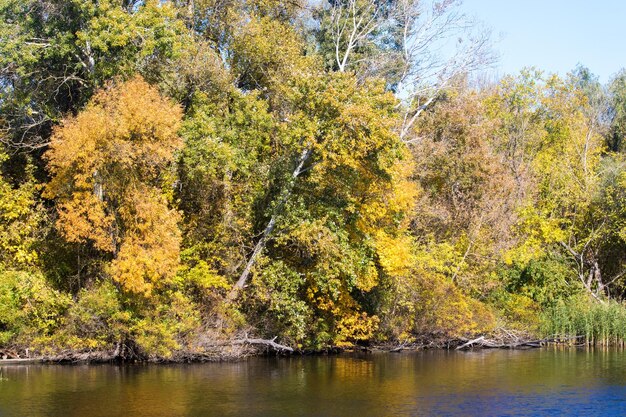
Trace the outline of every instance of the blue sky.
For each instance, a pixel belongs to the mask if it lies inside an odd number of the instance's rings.
[[[464,0],[462,8],[468,15],[476,17],[493,30],[494,48],[501,56],[496,66],[496,74],[501,75],[517,72],[525,66],[534,66],[549,72],[555,72],[564,75],[580,63],[586,66],[604,82],[609,81],[612,75],[626,65],[626,0],[597,0],[593,1],[571,0]]]

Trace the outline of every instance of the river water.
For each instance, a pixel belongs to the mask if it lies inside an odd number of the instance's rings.
[[[614,350],[554,350],[546,348],[524,351],[488,350],[473,352],[456,352],[438,351],[282,358],[253,358],[242,362],[176,365],[0,365],[0,416],[299,416],[461,416],[572,415],[591,416],[626,415],[626,352]]]

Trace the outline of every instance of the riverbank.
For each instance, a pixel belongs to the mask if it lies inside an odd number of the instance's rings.
[[[437,350],[449,351],[458,350],[504,349],[515,350],[540,348],[551,345],[557,345],[577,347],[586,345],[583,336],[538,338],[527,337],[523,338],[510,333],[509,337],[503,338],[488,337],[484,335],[470,339],[464,338],[446,339],[426,339],[419,342],[392,344],[394,343],[359,345],[348,348],[331,347],[321,350],[296,349],[277,343],[272,339],[251,338],[215,341],[198,349],[179,350],[169,357],[157,356],[144,356],[136,352],[132,346],[116,345],[114,349],[106,350],[77,351],[67,350],[45,355],[31,355],[29,350],[24,350],[26,356],[18,354],[19,350],[5,351],[0,350],[0,364],[59,363],[178,363],[235,362],[252,357],[271,356],[313,356],[334,355],[344,353],[395,353],[416,351]]]

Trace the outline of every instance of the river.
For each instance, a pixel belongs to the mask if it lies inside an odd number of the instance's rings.
[[[556,350],[546,348],[526,351],[488,350],[469,352],[430,351],[422,352],[357,354],[282,358],[252,358],[241,362],[174,365],[0,365],[0,416],[87,416],[345,416],[354,417],[377,416],[464,416],[471,415],[504,416],[529,415],[626,415],[626,353],[618,350]]]

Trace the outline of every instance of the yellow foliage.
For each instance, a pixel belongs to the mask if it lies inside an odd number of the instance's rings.
[[[182,144],[178,131],[182,115],[180,107],[171,102],[138,76],[118,85],[111,84],[108,88],[97,93],[84,110],[75,117],[68,118],[53,134],[50,150],[45,154],[52,177],[45,191],[47,198],[56,198],[58,213],[57,227],[69,242],[92,243],[99,250],[112,253],[114,258],[107,271],[128,291],[148,294],[154,285],[171,281],[177,271],[180,240],[178,228],[179,214],[169,209],[162,189],[172,180],[166,169],[173,159],[174,153]]]
[[[524,238],[520,243],[503,254],[503,260],[506,264],[511,265],[515,263],[523,265],[527,263],[532,259],[537,259],[544,255],[544,244],[550,244],[565,240],[567,235],[564,229],[565,219],[551,217],[549,210],[542,209],[530,204],[518,209],[518,221],[515,227],[515,232]]]
[[[355,312],[349,315],[345,315],[339,319],[337,326],[334,342],[335,346],[340,347],[352,347],[356,342],[370,340],[373,334],[378,328],[379,320],[376,316],[369,316],[365,313],[359,313]]]
[[[395,237],[390,236],[383,231],[378,231],[375,236],[375,245],[379,262],[385,273],[390,276],[395,277],[408,274],[415,263],[415,257],[413,253],[414,248],[414,244],[413,240],[410,236],[402,235]]]
[[[452,243],[446,241],[439,243],[434,242],[432,236],[425,236],[426,244],[418,245],[416,249],[415,264],[420,270],[432,272],[443,275],[452,276],[461,264],[463,253],[460,253]]]
[[[44,216],[42,207],[37,204],[36,195],[40,187],[35,183],[33,178],[17,187],[12,186],[9,182],[0,176],[0,266],[19,267],[36,263],[38,256],[34,248],[37,237],[38,228]],[[0,163],[5,159],[5,155],[0,151]]]
[[[196,265],[190,268],[188,267],[181,268],[180,273],[182,276],[184,281],[195,286],[203,292],[208,293],[216,289],[226,289],[230,288],[230,285],[224,276],[220,275],[214,270],[211,268],[207,262],[203,260],[198,260]]]
[[[270,99],[277,106],[281,105],[284,100],[296,92],[291,88],[295,80],[311,77],[315,74],[318,67],[313,56],[303,54],[305,46],[297,32],[289,24],[270,17],[254,15],[250,16],[241,15],[238,11],[232,14],[237,22],[233,42],[233,47],[236,52],[233,56],[233,71],[240,77],[240,83],[249,84],[250,89],[262,88],[267,89],[272,93]]]
[[[135,191],[129,206],[121,209],[119,213],[127,227],[126,233],[116,257],[112,262],[108,270],[112,277],[130,292],[149,294],[154,285],[165,284],[172,281],[177,271],[179,263],[180,232],[177,226],[180,216],[176,211],[168,209],[163,197],[158,195],[150,195],[150,191],[142,188]]]
[[[540,323],[540,308],[538,304],[530,298],[524,295],[516,294],[510,294],[503,307],[504,313],[507,320],[507,327],[512,328],[517,328],[520,330],[533,331],[537,331]]]
[[[495,317],[486,305],[465,295],[453,284],[435,276],[429,276],[427,283],[422,279],[423,303],[417,307],[416,329],[418,333],[431,333],[443,335],[447,337],[461,337],[491,331],[495,326]]]
[[[357,276],[357,279],[355,284],[356,288],[362,291],[367,292],[371,291],[375,287],[377,286],[379,281],[378,276],[378,270],[373,262],[369,262],[362,273]]]

